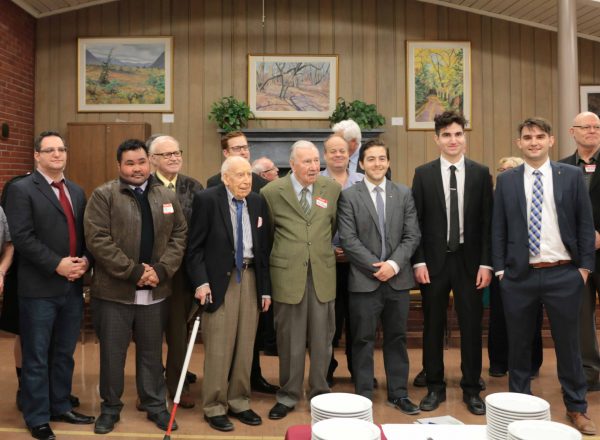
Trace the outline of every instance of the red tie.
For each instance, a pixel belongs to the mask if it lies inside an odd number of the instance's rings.
[[[75,257],[77,252],[76,241],[77,243],[76,236],[75,221],[72,207],[64,189],[64,184],[62,180],[58,182],[52,182],[51,185],[59,190],[59,200],[64,212],[67,219],[68,228],[69,232],[69,240],[70,256]]]

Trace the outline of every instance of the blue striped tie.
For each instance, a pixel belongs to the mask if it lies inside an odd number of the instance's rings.
[[[540,242],[542,222],[543,185],[541,178],[543,177],[539,170],[535,170],[533,174],[535,178],[533,185],[532,197],[529,220],[529,251],[532,256],[536,256],[540,254]]]

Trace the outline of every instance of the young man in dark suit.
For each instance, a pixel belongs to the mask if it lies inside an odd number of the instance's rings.
[[[50,440],[56,438],[48,423],[50,420],[78,424],[91,424],[95,418],[74,412],[70,398],[74,362],[73,355],[79,333],[83,310],[82,277],[89,267],[91,258],[86,250],[83,229],[83,218],[86,202],[83,190],[76,184],[64,178],[63,172],[67,162],[67,148],[58,132],[47,131],[40,134],[34,145],[35,172],[11,186],[8,196],[6,212],[14,245],[21,258],[18,271],[19,285],[20,325],[23,360],[21,382],[23,416],[32,436],[37,439]]]
[[[263,421],[250,407],[251,384],[250,379],[254,340],[260,311],[267,312],[271,303],[271,291],[268,260],[270,251],[269,238],[270,229],[266,202],[251,190],[252,173],[250,164],[244,157],[230,157],[222,164],[221,173],[224,184],[197,193],[194,198],[186,260],[187,268],[196,297],[204,307],[202,329],[205,356],[202,401],[205,420],[216,430],[229,431],[235,429],[228,417],[228,413],[247,425],[260,425]]]
[[[435,118],[435,141],[440,150],[441,157],[416,169],[412,187],[422,236],[421,242],[413,258],[414,275],[421,288],[424,314],[423,355],[428,392],[419,405],[423,411],[433,411],[446,399],[443,356],[444,331],[450,290],[452,290],[459,323],[461,342],[461,362],[463,399],[471,413],[478,415],[485,415],[485,405],[479,394],[481,390],[480,378],[482,359],[481,321],[483,308],[482,291],[491,281],[490,231],[492,203],[492,181],[488,168],[464,157],[466,139],[464,129],[467,122],[462,115],[452,112],[445,112]]]
[[[594,267],[594,226],[590,201],[581,170],[572,166],[549,161],[549,151],[554,142],[550,124],[542,118],[530,118],[519,124],[517,144],[522,153],[525,164],[507,171],[498,176],[495,195],[492,235],[494,273],[498,276],[506,316],[509,342],[509,391],[531,394],[531,354],[537,310],[542,302],[550,321],[556,356],[558,376],[568,417],[578,430],[587,435],[596,434],[595,423],[587,416],[586,385],[579,346],[579,318],[584,284]]]

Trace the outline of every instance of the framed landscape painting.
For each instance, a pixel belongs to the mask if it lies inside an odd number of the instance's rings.
[[[589,111],[594,113],[600,116],[600,85],[587,85],[583,86],[580,86],[580,111],[583,112]]]
[[[407,125],[409,130],[434,130],[434,116],[449,110],[455,110],[461,112],[468,121],[467,128],[471,126],[471,64],[470,41],[407,41]]]
[[[248,57],[248,104],[257,119],[328,119],[333,112],[336,105],[338,90],[338,55],[250,55]]]
[[[172,37],[119,37],[117,38],[78,38],[78,112],[172,112],[173,58]]]

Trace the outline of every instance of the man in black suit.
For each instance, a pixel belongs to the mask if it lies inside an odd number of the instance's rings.
[[[251,382],[252,390],[269,394],[275,394],[280,387],[271,384],[263,377],[260,365],[260,355],[259,351],[261,347],[269,345],[271,350],[275,349],[275,333],[273,321],[273,309],[268,309],[270,310],[260,316],[255,341],[251,375]],[[235,131],[224,134],[221,139],[222,152],[225,159],[229,157],[238,156],[250,161],[250,148],[246,137],[241,131]],[[252,174],[252,184],[251,191],[259,195],[261,188],[270,182],[254,172]],[[208,179],[207,184],[208,188],[223,184],[220,172]]]
[[[12,185],[9,191],[6,212],[15,249],[19,254],[18,282],[20,313],[20,327],[23,360],[21,382],[23,416],[32,436],[37,439],[50,440],[56,438],[48,423],[50,420],[78,424],[91,424],[95,418],[74,412],[70,400],[74,362],[73,355],[79,333],[83,310],[82,277],[89,267],[91,257],[86,250],[83,232],[83,218],[86,202],[83,190],[76,184],[64,178],[63,172],[67,162],[67,148],[58,132],[47,131],[41,133],[34,143],[34,157],[37,167],[35,172]]]
[[[580,323],[580,345],[584,371],[589,391],[600,391],[600,355],[596,333],[596,302],[597,296],[600,292],[600,231],[600,190],[600,168],[599,163],[600,157],[600,119],[594,112],[583,112],[576,116],[570,129],[576,144],[577,149],[574,154],[561,160],[561,162],[580,167],[583,173],[585,182],[588,189],[594,218],[596,259],[595,268],[588,278],[584,291],[581,310]]]
[[[471,413],[478,415],[485,415],[485,405],[479,394],[481,390],[480,378],[482,359],[481,321],[483,308],[482,301],[482,291],[491,281],[490,231],[492,203],[492,182],[488,168],[464,157],[466,142],[464,130],[466,121],[462,115],[452,112],[445,112],[435,118],[435,141],[441,151],[441,157],[416,169],[413,184],[413,193],[418,214],[422,237],[421,242],[413,258],[414,277],[421,287],[424,315],[423,354],[428,390],[420,405],[423,411],[435,410],[446,398],[444,377],[443,344],[449,295],[452,289],[459,323],[461,339],[461,360],[463,400]]]
[[[167,322],[165,330],[165,336],[168,347],[165,376],[167,388],[171,399],[175,396],[187,348],[188,326],[187,322],[192,306],[193,298],[191,294],[191,288],[186,272],[182,266],[173,277],[172,295],[168,298],[167,315]],[[151,138],[147,144],[151,162],[155,171],[154,175],[165,187],[175,192],[187,222],[189,222],[194,194],[204,188],[197,180],[180,173],[183,165],[183,153],[177,140],[171,136],[161,135]],[[188,409],[194,407],[195,402],[189,391],[189,382],[186,377],[178,406]]]
[[[221,172],[224,184],[199,192],[194,197],[186,261],[188,271],[196,297],[204,307],[202,325],[205,359],[202,399],[205,420],[215,429],[222,431],[230,431],[234,428],[226,413],[249,425],[260,425],[263,421],[250,407],[250,373],[252,361],[254,340],[260,311],[267,311],[271,303],[271,292],[268,262],[270,250],[269,241],[269,220],[266,202],[251,190],[252,173],[250,163],[243,157],[228,157],[222,165]]]
[[[492,231],[493,261],[495,272],[499,279],[509,338],[509,391],[531,394],[531,354],[535,323],[539,304],[543,304],[550,321],[556,355],[558,375],[568,416],[577,429],[588,436],[596,433],[595,423],[587,417],[586,384],[579,346],[579,318],[584,284],[594,267],[594,227],[590,199],[580,170],[572,166],[549,161],[549,151],[554,142],[550,124],[542,118],[530,118],[519,124],[517,144],[522,153],[525,164],[507,171],[498,176],[496,188]]]

